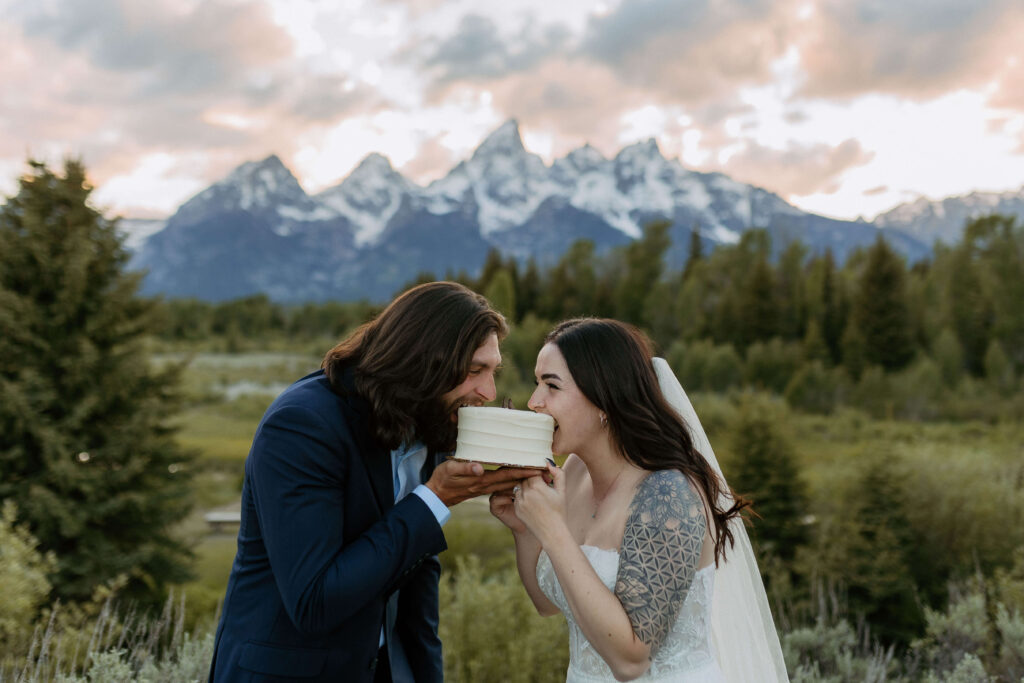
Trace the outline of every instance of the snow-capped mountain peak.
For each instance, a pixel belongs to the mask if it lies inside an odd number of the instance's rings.
[[[514,157],[527,154],[523,145],[518,123],[515,119],[510,119],[489,135],[484,140],[474,152],[472,156],[474,160],[485,157],[489,157],[497,155]]]
[[[324,204],[349,219],[356,228],[355,237],[357,245],[371,244],[380,236],[406,196],[415,189],[411,183],[393,168],[389,160],[379,153],[370,153],[343,182],[320,193],[316,198]]]
[[[147,290],[180,296],[231,297],[262,291],[277,299],[297,301],[327,298],[385,298],[417,272],[474,271],[491,247],[518,258],[532,257],[552,264],[575,239],[590,239],[600,252],[641,236],[643,226],[658,218],[672,222],[669,258],[677,265],[685,259],[690,229],[697,229],[705,242],[734,243],[749,228],[765,228],[778,245],[799,237],[814,249],[831,248],[838,258],[876,238],[876,226],[833,220],[800,211],[774,194],[716,173],[702,173],[684,168],[677,159],[667,160],[653,138],[628,146],[610,159],[588,144],[548,164],[524,148],[518,124],[511,119],[489,135],[471,156],[457,164],[446,176],[424,188],[407,180],[380,154],[369,154],[341,183],[310,198],[277,156],[242,165],[183,205],[163,230],[139,239],[137,267],[149,269]],[[914,259],[928,251],[922,241],[893,230],[887,233],[901,252]],[[974,211],[983,207],[1010,213],[1013,206],[980,194],[961,199]],[[956,212],[950,199],[944,202],[946,220]]]
[[[464,172],[472,185],[473,193],[478,209],[478,218],[483,235],[511,228],[525,223],[543,201],[561,190],[551,178],[550,171],[538,155],[527,152],[523,146],[518,125],[515,120],[509,120],[486,138],[473,154],[468,163],[453,170]]]
[[[240,192],[239,207],[246,210],[250,210],[263,208],[283,199],[297,200],[301,201],[308,198],[293,174],[286,168],[277,155],[272,155],[261,161],[244,163],[229,174],[226,178],[215,185],[226,188],[235,188]]]

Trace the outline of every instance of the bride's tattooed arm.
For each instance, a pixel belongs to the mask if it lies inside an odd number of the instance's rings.
[[[622,543],[615,592],[630,619],[635,635],[651,649],[652,656],[657,652],[678,616],[697,569],[707,525],[700,496],[693,491],[684,475],[675,469],[652,472],[640,486],[631,504]]]

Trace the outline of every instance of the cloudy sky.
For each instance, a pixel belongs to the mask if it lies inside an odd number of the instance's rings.
[[[162,216],[242,162],[277,153],[311,194],[339,181],[369,152],[382,152],[409,178],[424,184],[440,177],[508,118],[518,119],[526,148],[550,161],[587,142],[610,157],[626,144],[654,137],[665,155],[694,170],[716,170],[776,192],[803,209],[838,217],[872,216],[914,198],[1021,189],[1024,177],[1024,2],[1015,0],[429,0],[0,0],[0,193],[11,194],[29,156],[57,162],[67,154],[84,158],[104,209],[129,216]]]

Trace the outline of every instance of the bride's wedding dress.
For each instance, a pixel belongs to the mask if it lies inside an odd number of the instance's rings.
[[[723,683],[725,679],[712,654],[711,607],[714,590],[715,568],[713,564],[697,571],[676,622],[652,660],[650,668],[638,681],[650,682],[699,683]],[[573,616],[547,554],[542,551],[538,560],[536,572],[541,591],[564,613],[568,623],[570,639],[570,661],[566,683],[609,683],[615,680],[610,668],[587,640]],[[619,565],[618,551],[583,545],[582,550],[602,582],[613,592]]]
[[[726,549],[726,557],[715,570],[712,565],[697,571],[676,622],[659,651],[654,655],[650,669],[639,680],[649,683],[783,683],[789,681],[780,645],[755,557],[742,520],[735,517],[730,523],[735,543]],[[541,590],[560,609],[568,621],[571,653],[566,683],[609,683],[615,680],[609,667],[587,641],[575,621],[549,559],[542,550],[535,570]],[[701,453],[720,477],[722,473],[710,443],[688,397],[664,359],[655,358],[652,362],[665,398],[685,421],[691,432],[695,449]],[[613,592],[619,564],[619,552],[583,545],[583,551],[603,583]],[[730,507],[731,499],[726,491],[719,502],[724,509]]]

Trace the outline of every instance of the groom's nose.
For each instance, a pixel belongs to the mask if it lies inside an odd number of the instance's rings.
[[[476,387],[476,393],[482,397],[485,402],[490,402],[495,400],[497,394],[496,390],[495,379],[493,373],[487,373]]]

